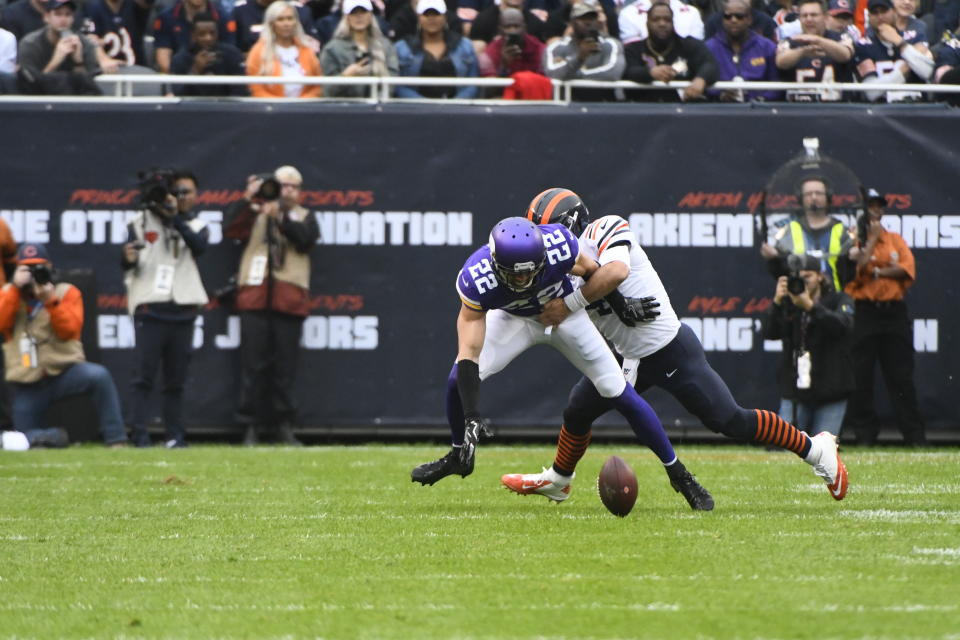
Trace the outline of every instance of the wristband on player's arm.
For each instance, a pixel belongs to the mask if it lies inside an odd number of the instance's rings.
[[[586,307],[589,303],[582,292],[582,288],[578,288],[563,298],[565,304],[572,314],[573,313]]]
[[[479,364],[469,359],[464,359],[457,362],[457,385],[465,418],[480,418],[478,407],[479,403],[479,389],[480,385],[479,368]]]

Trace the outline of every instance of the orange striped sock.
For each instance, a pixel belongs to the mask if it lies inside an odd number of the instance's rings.
[[[763,444],[771,444],[791,451],[803,458],[808,454],[811,446],[809,436],[773,412],[756,409],[755,413],[757,418],[757,428],[754,441]]]
[[[590,443],[592,433],[588,430],[584,435],[573,435],[563,425],[559,434],[556,457],[553,466],[555,471],[563,475],[572,475],[579,461],[586,451]]]

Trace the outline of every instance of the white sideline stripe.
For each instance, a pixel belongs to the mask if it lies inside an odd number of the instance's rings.
[[[908,521],[920,523],[925,523],[931,520],[945,521],[952,524],[960,524],[960,512],[956,511],[932,510],[902,510],[876,509],[874,510],[844,510],[840,512],[841,516],[876,522],[901,522]]]
[[[918,603],[912,604],[886,605],[848,605],[822,604],[803,605],[799,610],[810,612],[827,612],[860,613],[888,612],[907,613],[951,612],[959,610],[957,605],[939,605]]]
[[[924,548],[914,547],[913,552],[918,554],[927,555],[938,555],[955,557],[960,558],[960,548]]]

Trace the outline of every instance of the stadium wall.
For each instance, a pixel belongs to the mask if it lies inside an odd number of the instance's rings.
[[[456,273],[498,218],[521,214],[532,195],[549,186],[568,186],[584,196],[594,215],[616,213],[628,217],[667,286],[673,305],[703,339],[710,359],[744,406],[776,408],[776,345],[763,343],[758,325],[775,287],[761,260],[753,230],[762,189],[775,169],[801,150],[801,137],[818,136],[822,151],[852,168],[867,186],[875,186],[891,200],[889,222],[915,250],[918,280],[907,299],[914,319],[918,392],[932,434],[958,431],[960,420],[955,364],[960,358],[953,333],[960,317],[955,288],[960,266],[960,208],[957,176],[960,121],[954,110],[940,107],[653,105],[489,106],[230,104],[0,104],[4,132],[0,211],[20,241],[46,242],[59,268],[93,267],[98,285],[96,336],[102,360],[112,371],[124,400],[128,397],[134,332],[125,305],[119,258],[126,222],[136,209],[136,170],[183,165],[200,176],[201,214],[211,225],[211,248],[200,264],[209,291],[226,284],[239,252],[221,237],[225,206],[240,195],[245,176],[290,163],[305,175],[305,203],[318,217],[322,235],[313,255],[313,312],[305,325],[298,389],[302,424],[320,433],[423,436],[444,433],[442,389],[455,354]],[[535,349],[484,385],[482,405],[506,433],[552,435],[576,372],[550,349]],[[198,322],[187,400],[191,429],[229,428],[237,383],[238,322],[228,309],[213,304]],[[647,395],[670,429],[696,432],[696,422],[674,401],[656,390]],[[600,432],[624,429],[610,418]]]

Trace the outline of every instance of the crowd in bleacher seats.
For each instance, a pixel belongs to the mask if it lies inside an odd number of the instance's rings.
[[[258,75],[284,77],[285,83],[240,85],[169,84],[162,91],[183,96],[317,97],[360,98],[370,95],[370,84],[320,86],[295,80],[312,77],[498,77],[516,80],[506,97],[535,98],[551,96],[550,79],[632,80],[643,84],[686,79],[696,84],[688,90],[575,89],[574,100],[865,101],[947,101],[955,105],[957,94],[932,94],[920,91],[833,91],[711,90],[714,81],[848,82],[910,84],[958,84],[960,0],[0,0],[0,93],[96,93],[98,83],[85,81],[98,74],[169,73],[180,75]],[[395,87],[396,97],[435,98],[501,97],[502,90],[410,84]],[[56,69],[31,69],[40,53],[58,58]],[[651,30],[652,12],[663,25],[670,35],[661,37]],[[59,83],[42,77],[48,73],[62,74]],[[63,13],[73,12],[72,24],[64,25]]]

